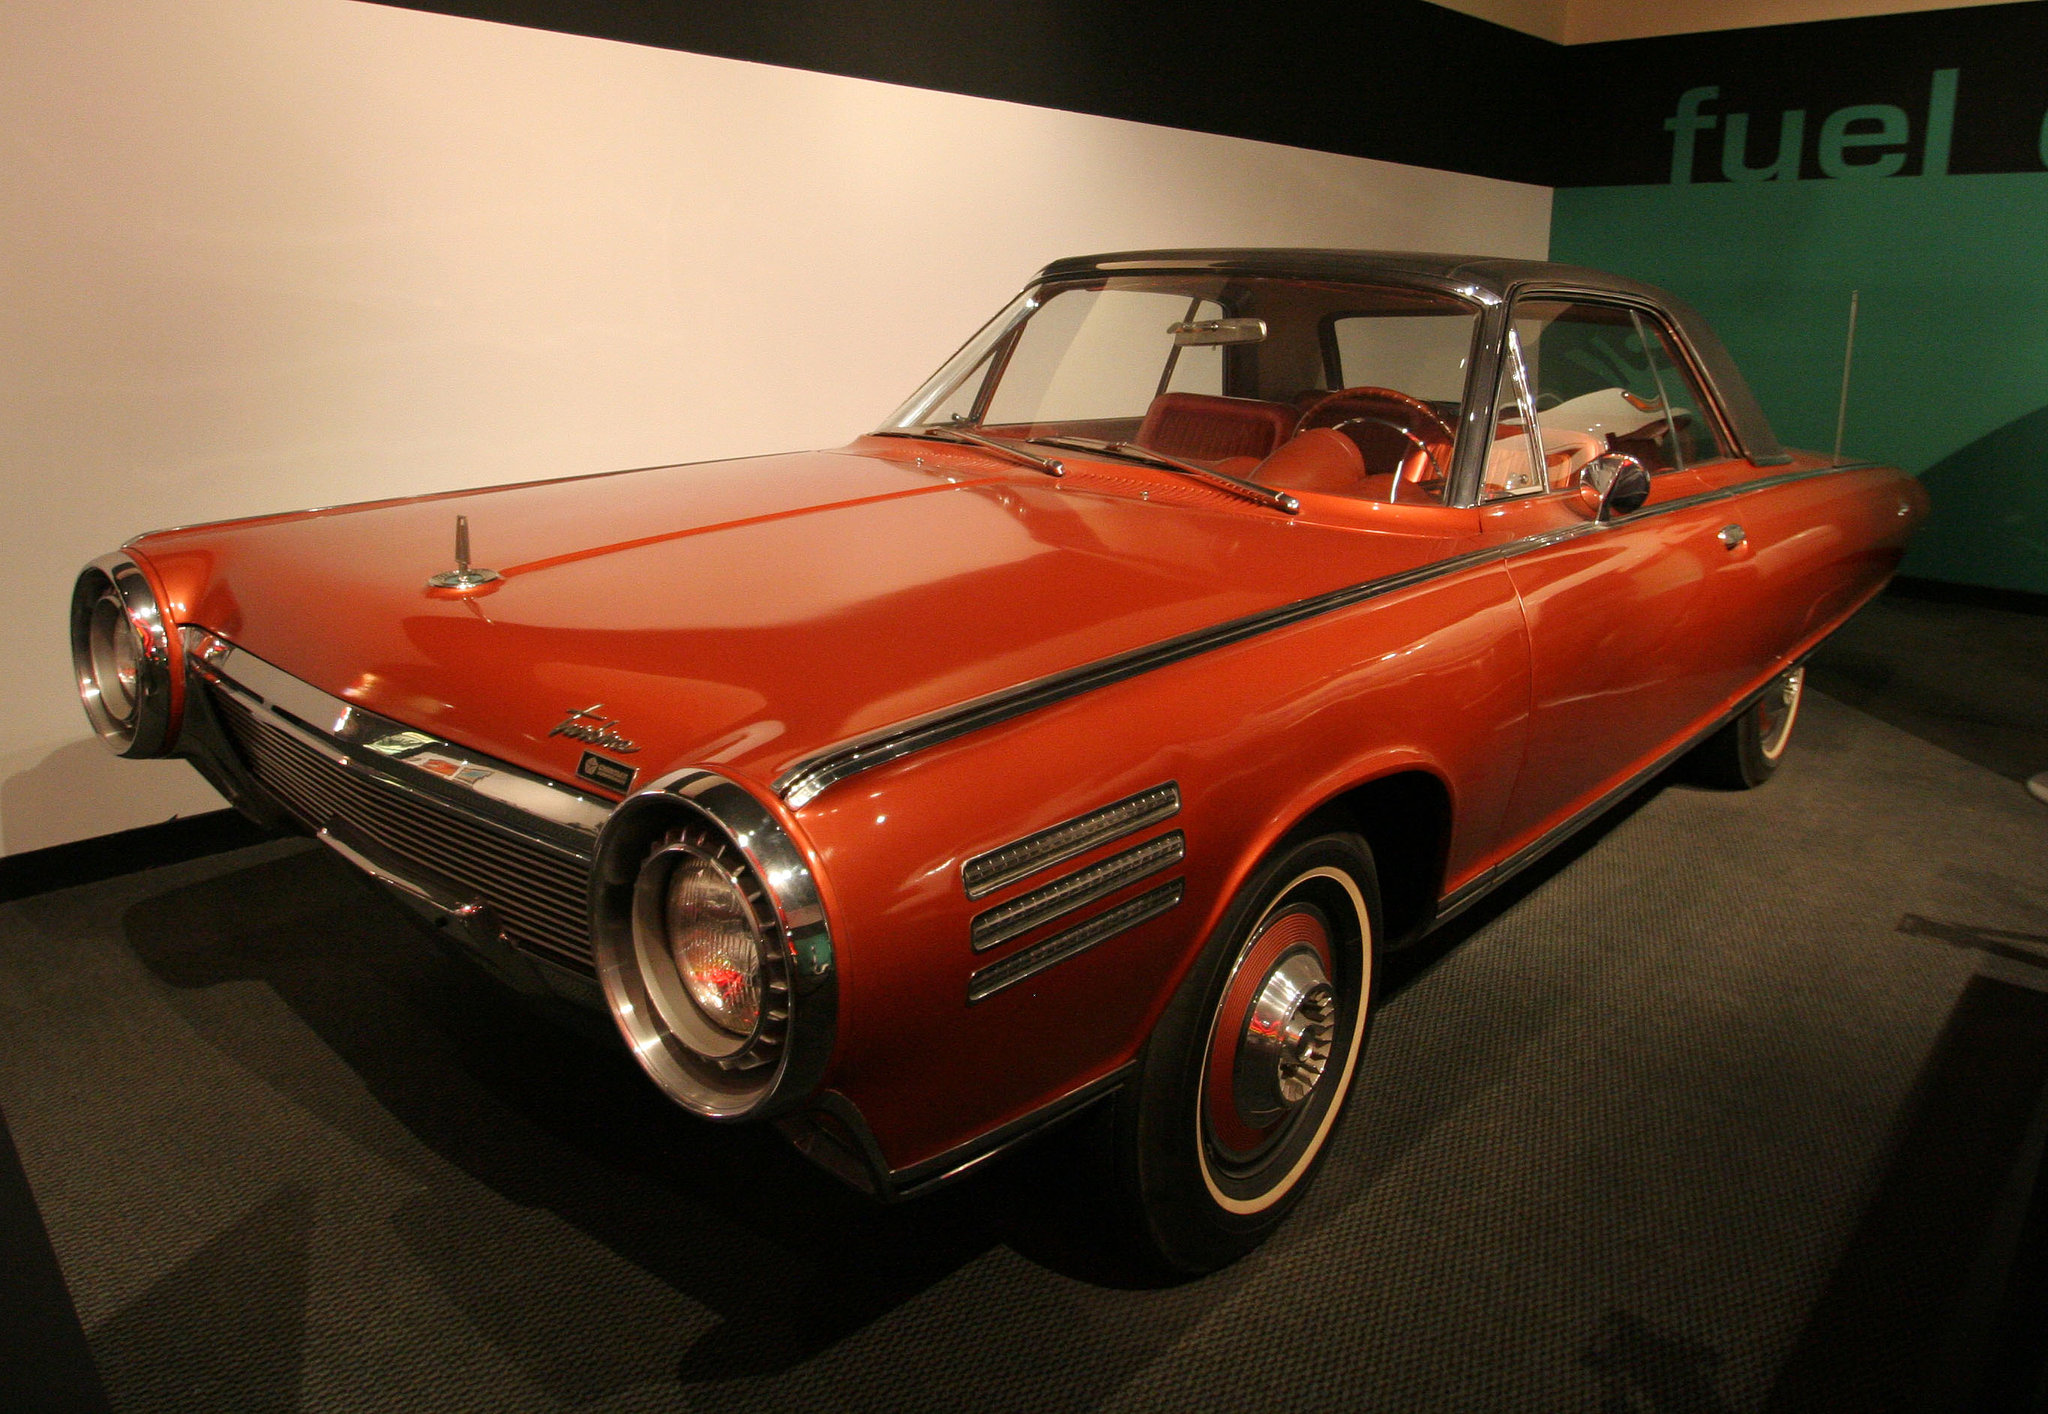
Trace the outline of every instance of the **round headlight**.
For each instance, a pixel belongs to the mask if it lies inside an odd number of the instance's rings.
[[[84,568],[75,584],[70,617],[71,638],[76,684],[89,721],[109,748],[126,757],[163,755],[175,737],[177,696],[173,645],[148,580],[134,561],[125,556],[109,556]]]
[[[598,844],[591,889],[592,942],[607,1006],[637,1061],[673,1100],[699,1115],[727,1120],[783,1114],[818,1088],[834,1047],[837,967],[822,904],[805,855],[772,811],[736,782],[707,771],[682,771],[632,796],[615,811]]]
[[[88,661],[84,676],[110,721],[132,730],[139,693],[139,671],[143,653],[140,636],[126,614],[118,595],[110,583],[103,585],[91,606],[88,630]]]
[[[634,883],[630,928],[632,968],[640,995],[638,1021],[700,1068],[745,1087],[757,1073],[780,1062],[789,1013],[788,961],[773,906],[752,866],[728,836],[700,817],[673,826],[650,842]]]
[[[741,1042],[754,1034],[760,1019],[764,963],[764,926],[738,880],[715,860],[686,840],[669,841],[650,861],[651,878],[662,883],[663,903],[658,936],[646,939],[657,956],[649,960],[648,973],[658,1001],[675,1025],[677,1019],[673,984],[679,984],[683,1000],[723,1035]],[[739,1048],[736,1043],[706,1036],[697,1048],[709,1055],[727,1054]]]

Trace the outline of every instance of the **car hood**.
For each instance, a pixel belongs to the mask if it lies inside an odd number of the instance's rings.
[[[797,760],[848,738],[1090,661],[1427,561],[1446,552],[1447,541],[1314,525],[1159,472],[1079,460],[1057,481],[975,449],[870,437],[846,449],[566,479],[159,532],[133,544],[161,575],[176,620],[209,628],[285,671],[368,710],[568,782],[587,744],[551,732],[575,710],[594,710],[637,750],[610,749],[644,781],[684,765],[715,765],[764,785]],[[452,567],[456,515],[467,517],[475,561],[503,578],[472,595],[429,589],[427,576]]]

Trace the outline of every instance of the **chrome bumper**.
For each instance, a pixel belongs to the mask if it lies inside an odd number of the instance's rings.
[[[179,749],[245,813],[268,825],[303,828],[386,887],[408,907],[460,942],[503,979],[527,992],[546,991],[601,1008],[589,943],[588,886],[596,841],[613,804],[362,709],[296,679],[215,634],[185,629],[189,729]]]

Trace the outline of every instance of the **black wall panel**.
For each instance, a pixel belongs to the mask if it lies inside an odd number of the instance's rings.
[[[1707,87],[1718,91],[1701,106],[1716,125],[1697,132],[1690,181],[1722,181],[1728,114],[1747,114],[1747,166],[1761,169],[1778,153],[1787,110],[1804,113],[1798,178],[1821,178],[1817,149],[1828,115],[1853,106],[1886,105],[1902,110],[1909,126],[1900,176],[1926,173],[1929,128],[1951,132],[1946,170],[1951,173],[2038,172],[2048,166],[2042,119],[2048,106],[2048,3],[2025,3],[1623,41],[1558,50],[1560,62],[1586,75],[1583,86],[1563,85],[1564,105],[1553,131],[1562,186],[1661,184],[1673,180],[1674,129],[1682,94]],[[1946,70],[1955,95],[1945,123],[1938,74]],[[1881,148],[1857,151],[1858,159],[1880,157]]]
[[[1948,171],[2039,171],[2048,165],[2048,1],[1565,47],[1420,0],[1357,0],[1330,16],[1311,6],[961,0],[945,5],[899,0],[375,0],[411,8],[1556,186],[1669,182],[1676,132],[1666,127],[1688,89],[1717,89],[1699,108],[1717,124],[1697,133],[1693,180],[1721,181],[1722,114],[1748,113],[1750,166],[1764,166],[1775,153],[1786,109],[1806,112],[1800,175],[1817,176],[1819,130],[1829,112],[1854,105],[1890,104],[1910,116],[1909,176],[1922,170],[1937,70],[1956,70]]]
[[[1420,0],[1355,0],[1332,12],[1316,6],[1112,3],[1096,0],[936,4],[911,0],[758,0],[709,4],[667,0],[387,0],[411,8],[1516,180],[1554,184],[1552,105],[1533,79],[1548,70],[1557,45]]]

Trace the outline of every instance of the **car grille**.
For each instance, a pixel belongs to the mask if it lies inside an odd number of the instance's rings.
[[[304,744],[226,691],[211,694],[223,723],[252,775],[309,827],[319,829],[335,820],[398,860],[412,862],[488,903],[507,938],[518,946],[585,974],[595,974],[585,909],[589,863],[514,837],[440,803],[354,773]]]

